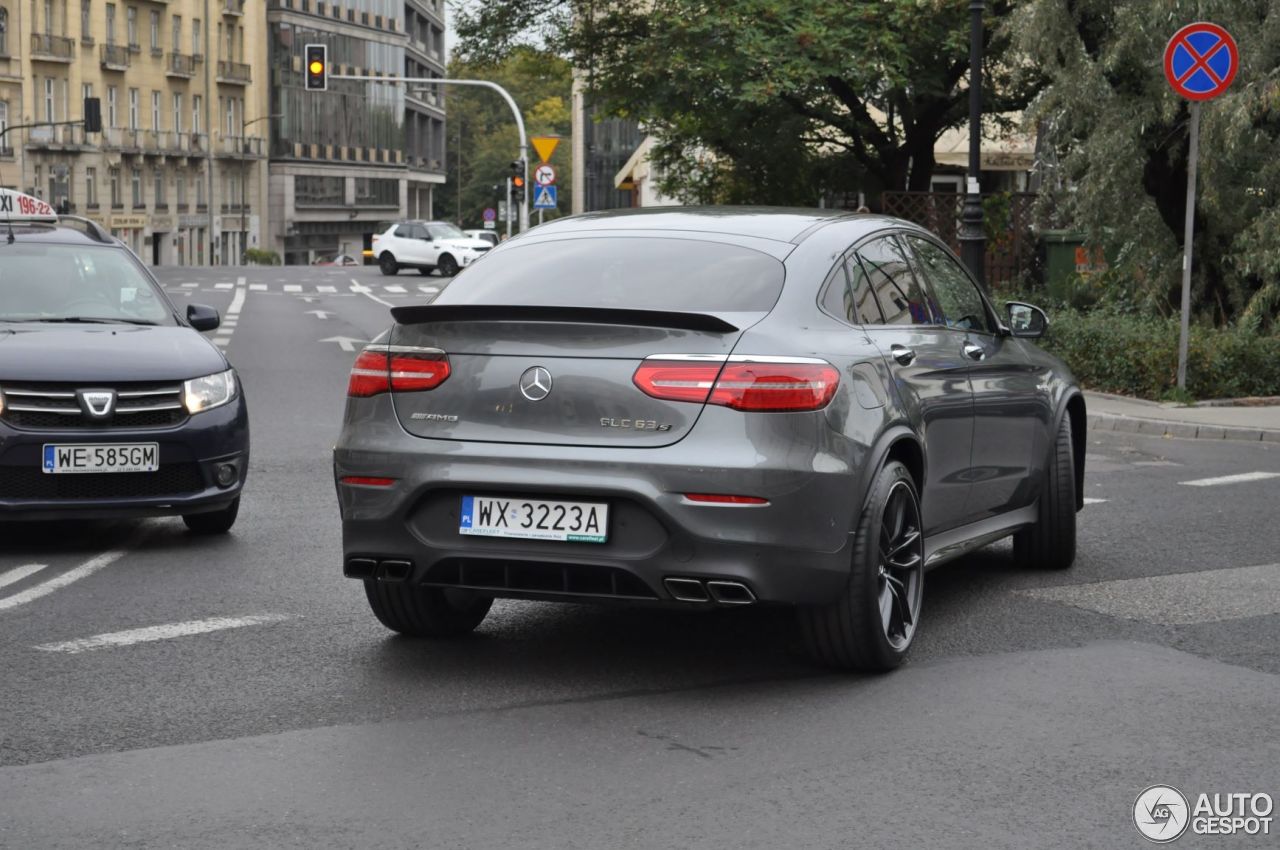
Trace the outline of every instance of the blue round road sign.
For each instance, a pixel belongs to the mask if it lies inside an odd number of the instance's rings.
[[[483,220],[487,222],[495,221],[497,217],[497,211],[493,208],[485,208],[483,212]]]
[[[1223,93],[1233,80],[1238,70],[1239,60],[1237,45],[1231,35],[1223,28],[1213,23],[1198,22],[1186,26],[1179,30],[1168,43],[1164,55],[1165,74],[1172,88],[1184,98],[1195,101],[1209,100]]]

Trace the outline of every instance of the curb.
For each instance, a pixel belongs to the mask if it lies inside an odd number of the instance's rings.
[[[1088,418],[1089,430],[1109,431],[1171,438],[1229,440],[1280,443],[1280,430],[1246,428],[1188,423],[1101,413],[1089,413]]]

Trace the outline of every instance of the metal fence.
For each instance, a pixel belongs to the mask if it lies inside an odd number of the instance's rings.
[[[993,288],[1027,282],[1037,276],[1038,253],[1035,232],[1034,206],[1037,196],[1033,193],[1004,193],[983,196],[988,241],[986,245],[986,283]],[[959,254],[960,248],[959,233],[965,196],[958,192],[885,192],[882,196],[882,208],[885,214],[905,219],[921,225],[937,235]]]

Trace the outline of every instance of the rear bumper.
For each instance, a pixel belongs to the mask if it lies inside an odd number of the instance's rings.
[[[744,431],[742,415],[723,409],[707,409],[693,432],[676,444],[658,449],[574,447],[466,442],[419,438],[402,431],[385,396],[361,401],[356,427],[346,427],[333,454],[348,574],[363,578],[381,562],[393,562],[396,581],[485,588],[497,596],[544,598],[620,598],[632,601],[676,602],[663,580],[671,577],[742,582],[760,602],[821,603],[838,594],[847,580],[854,509],[854,469],[863,452],[829,429],[820,415],[782,414],[758,418]],[[462,536],[458,532],[461,497],[466,494],[604,501],[611,505],[608,541],[602,544],[526,541]],[[735,506],[689,502],[684,493],[723,493],[768,498],[767,506]],[[343,476],[380,476],[398,479],[390,488],[340,484]],[[768,447],[781,447],[781,454],[770,455]]]
[[[133,429],[39,431],[14,429],[0,422],[0,521],[131,518],[191,514],[223,509],[241,494],[247,475],[249,456],[248,417],[242,396],[228,405],[190,417],[183,425],[162,429]],[[158,443],[160,471],[153,473],[50,475],[39,472],[44,443],[78,443],[134,443],[153,442]],[[218,486],[215,475],[219,465],[233,464],[236,476],[228,486]],[[57,492],[52,478],[71,479],[62,493]]]

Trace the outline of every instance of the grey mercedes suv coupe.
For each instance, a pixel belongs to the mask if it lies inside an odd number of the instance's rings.
[[[484,620],[494,597],[700,607],[794,605],[805,644],[820,662],[839,668],[885,670],[903,662],[920,622],[926,570],[1010,535],[1016,560],[1027,568],[1062,569],[1074,560],[1076,513],[1082,505],[1085,400],[1066,366],[1031,343],[1048,325],[1042,311],[1013,302],[999,312],[944,244],[922,228],[893,218],[828,211],[739,208],[680,208],[592,214],[557,220],[503,244],[462,274],[431,304],[394,308],[395,324],[356,358],[334,464],[343,527],[344,575],[361,580],[378,620],[405,636],[443,637],[469,632]]]

